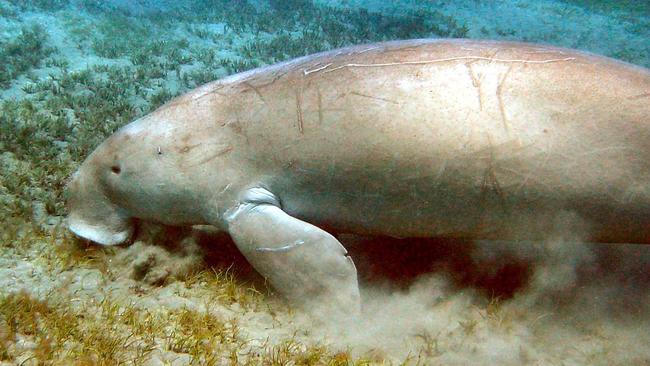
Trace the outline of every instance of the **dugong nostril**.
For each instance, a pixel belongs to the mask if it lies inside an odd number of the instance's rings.
[[[111,171],[115,174],[119,174],[121,172],[121,168],[119,166],[115,165],[114,165],[111,167]]]

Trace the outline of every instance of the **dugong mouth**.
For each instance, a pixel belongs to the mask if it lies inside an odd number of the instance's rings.
[[[67,220],[67,225],[70,231],[79,237],[83,238],[102,245],[117,245],[127,242],[132,237],[134,230],[134,225],[129,222],[123,225],[118,229],[113,229],[105,225],[88,223],[83,220],[73,217],[69,217]]]
[[[68,212],[66,223],[69,230],[79,237],[103,245],[115,245],[124,243],[130,239],[134,231],[134,222],[130,214],[124,209],[115,204],[108,198],[103,189],[103,185],[98,177],[97,163],[90,157],[71,178],[66,191],[66,205]]]

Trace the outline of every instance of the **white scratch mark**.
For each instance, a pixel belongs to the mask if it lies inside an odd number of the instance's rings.
[[[559,62],[563,62],[575,60],[576,58],[572,57],[557,59],[553,59],[534,61],[536,60],[510,59],[503,59],[478,56],[463,56],[457,57],[418,61],[410,61],[372,64],[365,64],[353,63],[345,64],[322,72],[325,73],[332,72],[344,68],[351,68],[356,67],[360,68],[367,67],[384,67],[391,66],[414,65],[418,65],[438,63],[453,61],[468,60],[481,60],[493,62],[513,63],[532,64],[545,64]]]
[[[220,195],[224,193],[231,187],[232,183],[230,183],[226,185],[218,194],[219,195]]]
[[[503,86],[508,75],[512,71],[512,66],[510,66],[503,76],[499,82],[496,90],[496,94],[498,99],[499,107],[501,115],[504,128],[507,132],[509,129],[508,122],[507,118],[502,94]]]
[[[311,70],[304,69],[303,72],[305,76],[325,69],[332,65],[332,63],[328,63],[328,64],[322,66],[315,69],[311,69]]]
[[[467,67],[468,73],[472,82],[472,85],[476,88],[479,106],[479,110],[483,111],[483,98],[481,88],[481,78],[476,77],[476,76],[472,67],[472,64],[473,63],[469,62],[464,65]]]
[[[278,253],[287,252],[304,244],[304,240],[297,240],[293,243],[292,243],[276,248],[257,248],[256,251],[259,252],[269,252]]]
[[[371,47],[358,52],[356,53],[359,54],[364,53],[369,51],[381,48],[381,47],[376,46],[378,47]]]
[[[302,110],[302,84],[301,87],[300,91],[296,91],[296,106],[297,122],[299,133],[302,134],[304,133],[304,122]]]
[[[641,94],[628,97],[627,99],[631,100],[635,100],[645,98],[650,97],[650,92],[646,92],[648,93],[643,93]]]

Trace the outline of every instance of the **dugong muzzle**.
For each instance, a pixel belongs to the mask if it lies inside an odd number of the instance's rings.
[[[67,203],[69,214],[66,220],[68,228],[76,235],[103,245],[115,245],[123,243],[130,239],[134,231],[133,220],[126,215],[124,210],[109,200],[100,190],[101,186],[95,183],[91,184],[83,180],[91,179],[78,171],[73,176],[68,186],[69,196]]]

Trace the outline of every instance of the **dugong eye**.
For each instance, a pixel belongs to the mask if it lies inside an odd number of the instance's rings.
[[[121,168],[117,165],[113,165],[112,167],[111,165],[111,169],[112,173],[117,174],[119,174],[121,172]]]

